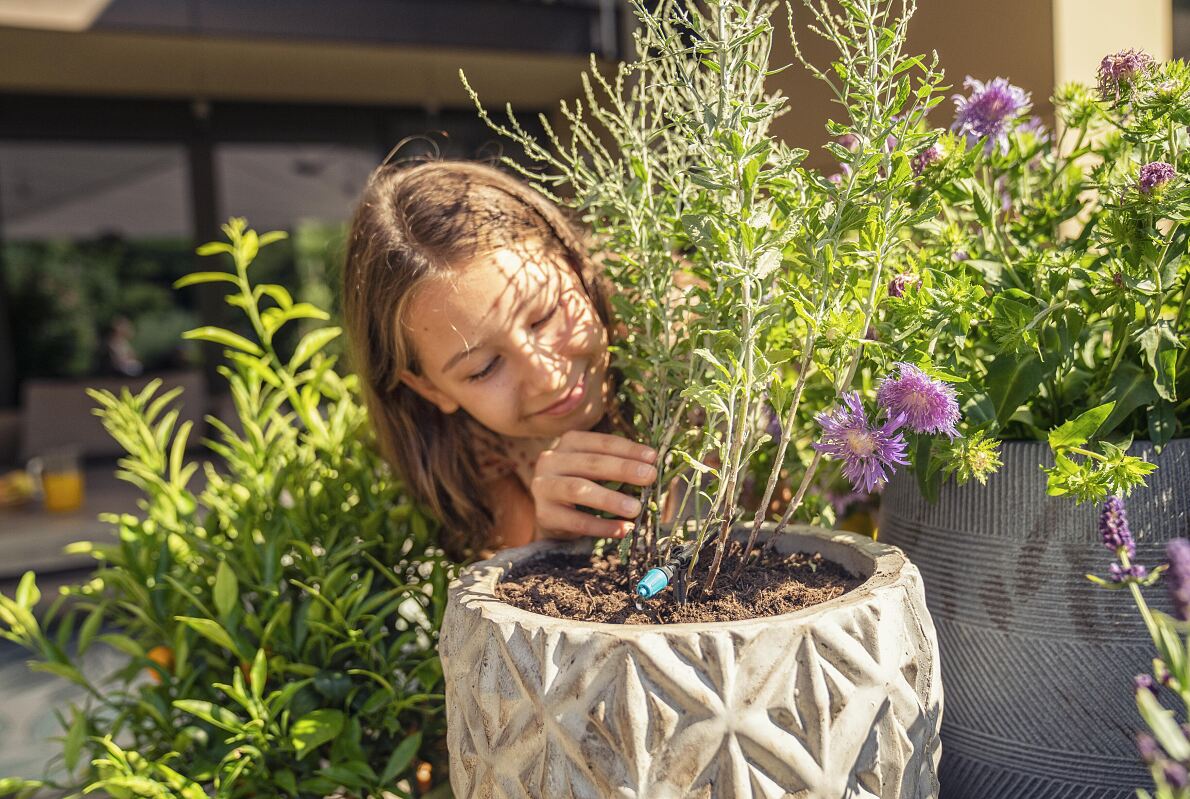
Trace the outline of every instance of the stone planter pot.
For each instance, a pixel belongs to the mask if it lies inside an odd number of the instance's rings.
[[[581,553],[584,544],[540,543],[508,551],[470,568],[452,585],[439,648],[444,665],[452,788],[459,799],[497,797],[686,799],[690,797],[868,797],[918,799],[937,796],[938,732],[942,707],[937,644],[916,568],[896,549],[850,533],[799,527],[776,544],[780,552],[818,552],[867,580],[860,587],[828,602],[791,614],[737,622],[651,626],[631,626],[559,620],[512,607],[494,598],[495,585],[511,567],[561,547]]]
[[[930,612],[937,626],[947,698],[941,778],[943,799],[1000,796],[1075,799],[1124,799],[1152,781],[1136,755],[1132,733],[1144,727],[1136,708],[1130,678],[1150,670],[1154,649],[1129,592],[1106,592],[1085,579],[1086,572],[1106,577],[1111,555],[1103,546],[1097,530],[1099,507],[1047,495],[1039,464],[1053,464],[1048,446],[1041,442],[1006,442],[1002,448],[1003,467],[983,486],[946,484],[936,505],[922,499],[913,475],[897,474],[882,494],[879,540],[902,548],[922,573]],[[1138,561],[1151,567],[1164,561],[1164,543],[1172,537],[1190,535],[1190,440],[1176,440],[1158,457],[1147,443],[1135,445],[1131,452],[1159,463],[1159,469],[1126,501],[1131,529],[1137,536]],[[1159,587],[1146,593],[1151,605],[1168,612],[1167,592]]]

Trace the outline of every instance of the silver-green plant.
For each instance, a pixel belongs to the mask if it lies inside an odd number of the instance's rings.
[[[787,98],[767,90],[775,4],[669,2],[652,10],[637,2],[636,60],[606,79],[592,61],[582,100],[561,106],[567,129],[556,131],[543,115],[544,143],[529,134],[508,108],[508,123],[493,122],[472,93],[483,119],[522,146],[534,165],[522,170],[537,186],[578,210],[593,229],[619,296],[616,306],[627,333],[614,350],[642,436],[659,447],[663,468],[650,497],[677,474],[686,484],[668,547],[673,547],[693,515],[691,574],[705,542],[716,544],[703,591],[713,590],[733,525],[743,516],[740,500],[748,464],[772,438],[766,426],[770,404],[780,421],[780,435],[740,568],[748,559],[793,442],[811,427],[803,399],[811,383],[837,397],[850,389],[865,349],[876,344],[867,335],[889,262],[909,227],[937,213],[934,203],[908,202],[915,181],[910,158],[931,145],[937,134],[922,133],[924,114],[940,100],[937,63],[903,52],[912,1],[863,0],[810,6],[814,31],[834,46],[837,56],[828,69],[802,63],[829,87],[844,114],[828,130],[853,144],[828,146],[845,167],[839,180],[830,180],[800,166],[805,154],[772,135],[770,123],[788,108]],[[795,444],[801,480],[777,527],[789,524],[813,482],[822,453]],[[661,559],[655,502],[646,508],[645,535],[630,546],[630,563],[640,548],[649,560]],[[695,279],[685,290],[674,285],[682,271]]]

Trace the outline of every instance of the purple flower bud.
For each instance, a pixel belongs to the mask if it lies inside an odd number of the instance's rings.
[[[1158,696],[1158,689],[1156,684],[1151,675],[1145,674],[1139,674],[1134,677],[1134,691],[1138,693],[1145,690],[1150,691],[1154,696]]]
[[[1157,761],[1162,755],[1162,751],[1154,738],[1147,733],[1142,732],[1138,732],[1135,737],[1136,747],[1141,760],[1145,763],[1151,765]]]
[[[970,259],[970,256],[968,252],[964,250],[956,250],[952,256],[952,260],[956,262],[964,262]]]
[[[1153,57],[1145,52],[1131,49],[1107,55],[1102,59],[1098,72],[1099,88],[1101,96],[1105,99],[1112,97],[1119,98],[1121,87],[1129,85],[1139,76],[1150,69],[1154,62]]]
[[[1176,174],[1175,168],[1168,163],[1159,161],[1146,164],[1141,168],[1137,186],[1140,193],[1148,196],[1154,189],[1159,188],[1173,179]]]
[[[967,75],[964,85],[971,93],[967,98],[957,94],[953,96],[956,107],[955,120],[950,129],[966,137],[970,141],[986,139],[986,149],[989,153],[996,145],[1003,153],[1008,150],[1008,135],[1013,121],[1031,108],[1029,93],[1009,83],[1006,79],[998,77],[985,84]]]
[[[1170,788],[1177,789],[1181,789],[1190,785],[1190,774],[1182,764],[1175,761],[1165,761],[1162,770],[1162,774],[1164,781]]]
[[[1099,531],[1105,547],[1114,553],[1118,553],[1121,548],[1125,549],[1130,559],[1135,556],[1135,543],[1129,528],[1123,500],[1117,496],[1112,496],[1107,499],[1102,509],[1099,524]]]
[[[1169,565],[1165,578],[1176,616],[1183,621],[1190,621],[1190,541],[1184,538],[1175,538],[1168,542],[1166,549],[1166,553]]]
[[[1147,568],[1139,564],[1132,564],[1126,569],[1119,563],[1113,562],[1108,568],[1110,578],[1114,582],[1119,583],[1129,581],[1136,581],[1143,580],[1147,575]]]
[[[1118,271],[1115,271],[1112,276],[1112,281],[1116,288],[1124,288],[1124,278],[1122,272]]]
[[[774,442],[780,442],[782,433],[782,420],[773,406],[768,405],[767,410],[768,420],[766,425],[765,432],[769,434]]]
[[[915,176],[919,176],[929,167],[941,160],[943,156],[943,152],[936,142],[929,147],[916,154],[911,160],[911,166]]]
[[[847,133],[838,138],[837,142],[846,149],[853,152],[859,149],[859,139],[855,134]]]
[[[922,282],[920,278],[910,273],[902,273],[895,276],[889,281],[888,288],[888,295],[895,298],[901,298],[909,287],[919,288]]]

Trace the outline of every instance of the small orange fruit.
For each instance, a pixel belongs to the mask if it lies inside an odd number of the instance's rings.
[[[172,673],[175,663],[174,651],[169,646],[159,645],[148,651],[147,658],[157,664],[163,671]],[[162,681],[162,677],[158,670],[150,667],[145,667],[151,678],[159,685]]]

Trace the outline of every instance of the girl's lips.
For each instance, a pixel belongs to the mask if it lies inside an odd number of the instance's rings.
[[[585,374],[571,390],[565,398],[543,410],[539,412],[541,415],[556,416],[564,415],[576,409],[581,403],[585,395],[586,381]]]

